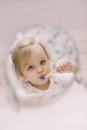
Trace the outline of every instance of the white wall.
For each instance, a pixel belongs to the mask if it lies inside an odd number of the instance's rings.
[[[87,0],[13,0],[0,0],[0,43],[1,47],[0,50],[2,51],[6,48],[8,44],[15,35],[16,33],[21,31],[21,30],[26,28],[32,25],[38,24],[49,25],[57,25],[70,33],[77,42],[85,40],[87,40]]]

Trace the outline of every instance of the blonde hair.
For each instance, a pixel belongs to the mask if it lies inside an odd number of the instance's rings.
[[[19,75],[20,77],[21,73],[20,66],[24,67],[23,68],[27,65],[27,61],[29,60],[31,52],[31,48],[36,44],[40,45],[43,49],[48,59],[50,59],[50,57],[48,53],[43,44],[43,43],[40,42],[35,40],[36,39],[31,39],[27,37],[24,37],[24,38],[20,40],[16,46],[11,53],[12,55],[12,59],[14,66],[15,71],[18,77]]]

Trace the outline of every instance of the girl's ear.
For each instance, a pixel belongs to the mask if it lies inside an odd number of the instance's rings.
[[[25,76],[21,71],[20,74],[19,74],[21,78],[25,78]]]
[[[25,76],[21,71],[19,67],[19,75],[21,78],[25,78]]]

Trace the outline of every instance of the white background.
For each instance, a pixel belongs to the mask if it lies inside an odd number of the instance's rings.
[[[76,41],[77,42],[85,40],[87,40],[87,0],[0,0],[0,43],[1,47],[0,50],[4,50],[15,35],[16,33],[21,31],[22,30],[32,26],[33,25],[42,25],[40,24],[47,25],[56,25],[62,28],[70,33]]]

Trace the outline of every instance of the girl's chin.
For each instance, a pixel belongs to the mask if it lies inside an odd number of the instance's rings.
[[[49,79],[45,79],[45,80],[40,81],[42,82],[38,82],[42,85],[45,85],[49,83]]]
[[[34,84],[38,86],[38,85],[41,86],[39,85],[44,85],[48,83],[50,81],[47,79],[43,80],[40,80],[36,83]]]

